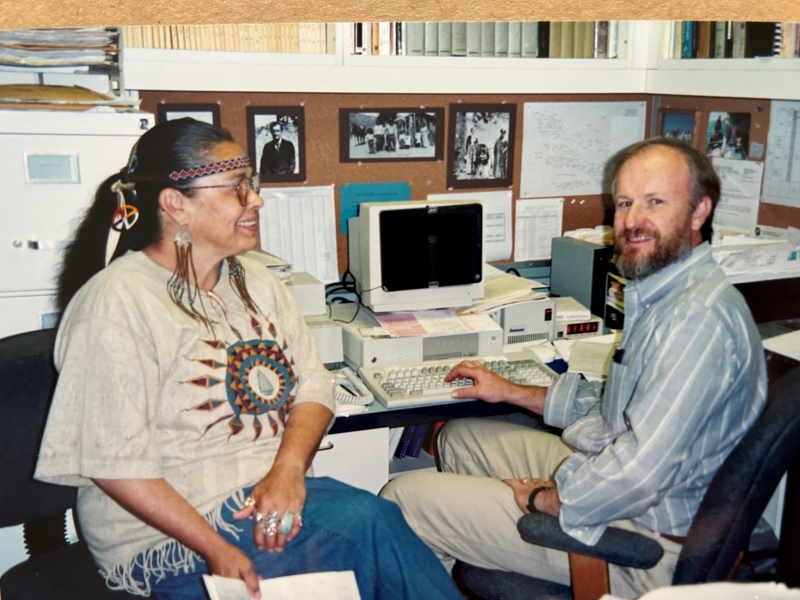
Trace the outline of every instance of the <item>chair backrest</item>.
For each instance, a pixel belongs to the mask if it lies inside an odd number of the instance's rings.
[[[699,508],[682,549],[673,578],[673,584],[699,583],[725,580],[739,552],[747,548],[750,535],[771,497],[781,478],[800,449],[800,367],[781,377],[773,386],[774,399],[731,453],[713,479]]]
[[[0,406],[2,413],[0,420],[0,510],[0,527],[16,525],[63,512],[74,505],[76,489],[37,482],[32,477],[35,467],[42,435],[57,375],[52,363],[55,329],[31,332],[0,339]]]

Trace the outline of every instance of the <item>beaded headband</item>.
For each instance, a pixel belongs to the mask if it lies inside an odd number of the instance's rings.
[[[210,175],[236,169],[250,166],[250,158],[245,156],[215,163],[192,168],[187,170],[175,171],[171,172],[168,176],[170,180],[177,181]]]

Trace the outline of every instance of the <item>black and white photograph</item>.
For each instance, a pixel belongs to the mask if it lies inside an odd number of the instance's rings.
[[[296,107],[246,107],[248,134],[249,155],[254,162],[253,167],[260,175],[261,183],[305,181],[305,157],[304,108]]]
[[[748,157],[750,120],[750,113],[736,113],[717,111],[710,112],[706,139],[706,156],[746,160]]]
[[[157,119],[159,123],[163,122],[187,117],[213,125],[221,126],[220,119],[220,108],[218,104],[211,103],[207,104],[177,104],[161,103],[157,105]]]
[[[444,108],[416,108],[340,109],[340,162],[375,161],[424,161],[443,160],[443,150]]]
[[[453,104],[450,108],[450,118],[447,187],[452,188],[474,188],[507,187],[512,185],[513,158],[516,105],[506,104],[489,104],[475,105]]]

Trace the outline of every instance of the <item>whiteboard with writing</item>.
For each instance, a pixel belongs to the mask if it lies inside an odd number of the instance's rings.
[[[603,177],[605,164],[617,151],[644,138],[646,121],[646,102],[536,102],[524,104],[521,183],[521,197],[528,198],[598,194],[603,192]]]

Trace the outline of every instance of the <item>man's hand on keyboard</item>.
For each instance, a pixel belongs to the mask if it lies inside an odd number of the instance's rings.
[[[538,414],[542,414],[547,389],[543,387],[519,385],[491,371],[479,363],[471,361],[463,361],[457,365],[443,378],[447,383],[458,378],[467,378],[473,380],[473,387],[455,388],[451,394],[453,398],[477,398],[490,403],[507,402],[529,409]]]

